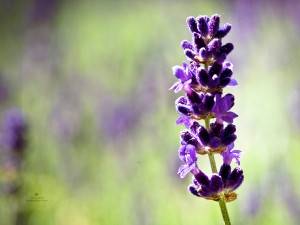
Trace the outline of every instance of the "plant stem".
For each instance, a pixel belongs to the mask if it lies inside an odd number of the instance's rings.
[[[219,204],[222,214],[225,225],[231,225],[230,219],[227,209],[225,198],[224,194],[222,193],[220,201],[219,199]]]
[[[225,225],[231,225],[230,218],[227,209],[226,204],[225,197],[223,193],[221,193],[221,197],[219,201],[219,204],[222,214]],[[213,153],[208,153],[209,161],[210,161],[211,169],[213,173],[218,173],[215,160],[214,155]],[[210,117],[206,117],[205,122],[205,126],[208,131],[209,131],[210,127]]]

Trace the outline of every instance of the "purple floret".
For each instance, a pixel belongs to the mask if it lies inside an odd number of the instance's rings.
[[[208,131],[205,127],[201,126],[199,130],[198,136],[200,141],[203,146],[207,146],[213,149],[216,149],[220,147],[224,148],[234,142],[236,138],[236,135],[234,134],[236,130],[234,125],[230,124],[228,124],[224,129],[224,125],[219,123],[212,123],[210,126],[210,130]]]
[[[228,177],[225,184],[225,188],[231,191],[233,191],[237,189],[242,183],[244,180],[243,170],[239,168],[235,168]]]
[[[195,173],[198,169],[196,162],[197,162],[196,148],[192,145],[182,145],[179,149],[179,153],[178,151],[179,157],[185,164],[180,166],[180,167],[178,170],[178,174],[179,174],[181,178],[183,178],[190,172]]]
[[[216,34],[215,37],[219,38],[223,38],[224,37],[228,34],[231,29],[231,24],[226,23],[226,24],[223,25]]]
[[[176,121],[175,124],[177,125],[182,124],[187,128],[188,128],[193,124],[194,120],[195,119],[190,118],[190,117],[185,115],[181,115]]]
[[[212,174],[211,178],[210,178],[204,173],[200,170],[199,170],[194,176],[193,184],[189,186],[189,191],[193,194],[199,197],[210,198],[218,198],[219,193],[223,191],[224,185],[222,178],[219,174]]]
[[[232,150],[234,147],[234,143],[233,143],[228,146],[227,147],[226,151],[220,154],[222,155],[224,164],[229,165],[230,165],[232,160],[234,160],[237,165],[241,165],[240,164],[239,158],[241,157],[242,151],[238,150]]]
[[[184,62],[182,65],[182,67],[178,66],[175,66],[172,68],[174,76],[179,79],[176,83],[174,83],[172,87],[169,90],[173,89],[175,93],[179,92],[183,87],[185,85],[187,85],[191,83],[193,75],[191,70],[189,69],[188,65]]]
[[[220,16],[216,14],[211,17],[209,22],[208,23],[208,29],[209,35],[213,36],[216,35],[216,34],[219,30],[220,20]]]
[[[215,114],[217,123],[221,123],[222,125],[223,121],[224,121],[228,123],[233,123],[233,119],[239,116],[233,112],[229,111],[233,106],[234,104],[234,97],[232,94],[228,94],[223,97],[222,98],[220,94],[216,94],[215,97],[215,104],[212,110],[214,113]]]
[[[190,29],[190,32],[197,32],[197,33],[199,32],[197,26],[197,22],[195,18],[190,16],[191,17],[188,17],[186,21],[189,29]]]

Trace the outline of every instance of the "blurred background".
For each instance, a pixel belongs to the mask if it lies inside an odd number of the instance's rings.
[[[222,217],[217,203],[193,197],[187,190],[192,176],[180,179],[176,172],[181,163],[177,155],[179,144],[179,133],[184,127],[173,125],[178,116],[175,110],[174,100],[184,93],[175,94],[167,89],[176,81],[170,69],[186,60],[179,43],[184,39],[192,40],[184,20],[189,16],[220,14],[222,24],[231,22],[233,29],[223,42],[231,41],[236,49],[229,55],[229,59],[234,65],[234,77],[240,85],[226,90],[236,96],[234,111],[240,116],[235,120],[238,138],[234,145],[245,152],[240,162],[245,174],[245,182],[238,191],[238,199],[227,205],[233,224],[299,224],[300,216],[300,89],[299,65],[300,53],[299,37],[300,31],[300,1],[292,0],[282,1],[278,0],[182,1],[156,0],[152,1],[90,0],[86,1],[52,0],[0,0],[0,96],[1,140],[5,140],[8,124],[13,122],[20,124],[14,129],[24,134],[23,143],[14,147],[0,147],[0,224],[45,225],[61,224],[84,225],[159,225],[222,224]],[[207,157],[201,157],[198,165],[209,173],[209,163]],[[218,166],[222,163],[218,157]]]

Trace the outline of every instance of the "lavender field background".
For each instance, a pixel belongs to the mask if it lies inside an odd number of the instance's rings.
[[[176,172],[181,163],[177,156],[179,144],[179,133],[184,127],[174,125],[177,116],[173,102],[178,96],[167,90],[175,81],[171,68],[186,60],[179,45],[182,40],[191,38],[185,23],[187,16],[221,14],[221,23],[231,23],[233,27],[226,39],[234,44],[235,48],[228,58],[234,65],[234,77],[240,85],[229,90],[236,96],[234,110],[239,116],[235,121],[237,128],[236,148],[244,151],[241,167],[245,175],[244,184],[237,191],[239,199],[227,205],[233,224],[262,224],[286,225],[299,224],[300,216],[300,85],[299,67],[300,53],[299,37],[300,33],[300,1],[263,0],[199,1],[115,1],[0,0],[0,105],[1,127],[0,140],[4,133],[5,116],[10,109],[18,109],[24,114],[27,127],[25,138],[26,145],[17,166],[8,162],[10,153],[2,145],[0,152],[0,224],[37,225],[95,225],[159,225],[222,224],[222,218],[217,203],[197,198],[186,191],[192,177],[180,179]],[[200,157],[201,167],[210,172],[208,159]]]

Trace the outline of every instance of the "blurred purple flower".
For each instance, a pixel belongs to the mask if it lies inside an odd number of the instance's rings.
[[[247,193],[245,203],[247,203],[243,206],[243,210],[247,217],[248,216],[249,218],[253,218],[261,211],[265,195],[263,195],[268,193],[262,193],[262,189],[261,191],[259,187],[252,187]]]
[[[44,22],[48,20],[52,19],[53,16],[58,4],[58,1],[56,0],[34,0],[32,3],[32,7],[30,13],[30,21],[34,23],[39,23]]]
[[[14,195],[19,191],[19,187],[18,174],[20,170],[24,156],[25,148],[27,143],[26,141],[27,125],[23,113],[18,108],[13,108],[6,111],[4,115],[3,121],[1,125],[0,142],[0,160],[1,166],[3,170],[3,175],[7,177],[4,183],[4,189],[8,195]]]
[[[137,124],[141,116],[139,109],[135,105],[131,98],[118,102],[114,99],[110,99],[109,103],[110,107],[105,107],[100,109],[101,111],[100,117],[97,118],[100,119],[99,124],[103,135],[104,133],[105,140],[110,141],[116,142],[120,139],[121,140],[126,137],[129,133]]]
[[[25,134],[27,129],[27,125],[26,125],[23,113],[18,109],[14,108],[15,109],[10,109],[5,113],[4,120],[2,126],[2,132],[3,132],[1,140],[1,145],[5,148],[13,151],[20,152],[24,150],[26,143],[25,138]]]
[[[102,98],[98,106],[97,115],[97,123],[99,132],[105,141],[115,144],[119,146],[124,145],[124,141],[131,139],[131,134],[134,139],[136,134],[135,131],[139,128],[141,123],[143,123],[148,119],[144,120],[142,119],[149,114],[156,106],[156,97],[157,92],[154,79],[157,79],[150,74],[147,73],[135,81],[135,85],[130,93],[119,98],[116,97],[112,94],[102,94]],[[151,127],[148,129],[156,129],[156,125],[151,123]]]

